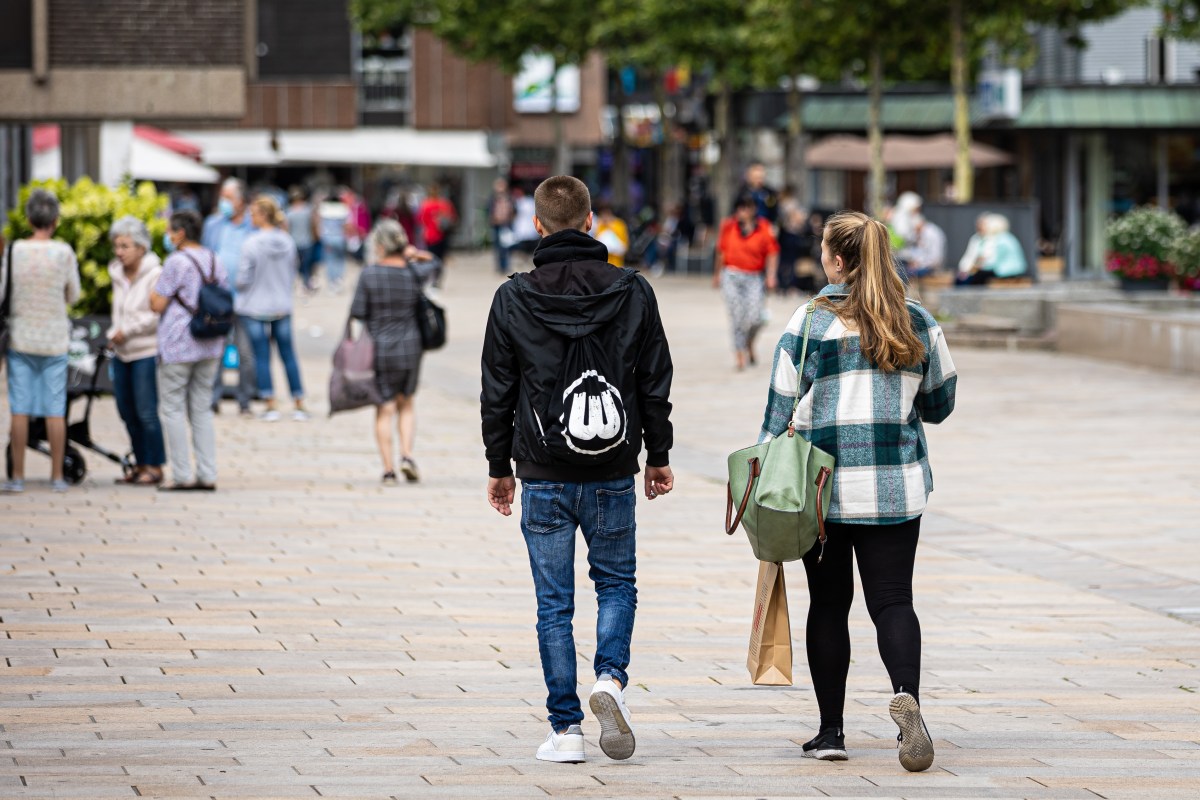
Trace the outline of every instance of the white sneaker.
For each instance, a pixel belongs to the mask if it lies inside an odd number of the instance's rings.
[[[562,763],[581,763],[587,761],[584,749],[584,739],[580,725],[571,725],[564,733],[560,734],[551,730],[546,739],[536,752],[536,758],[539,760]]]
[[[262,412],[259,416],[259,420],[263,422],[273,423],[281,420],[282,416],[278,410],[272,409]]]
[[[631,715],[623,699],[623,690],[619,688],[610,676],[604,675],[594,684],[589,701],[590,709],[601,726],[600,746],[605,755],[616,760],[628,759],[635,751],[635,739],[630,723]]]
[[[309,413],[303,409],[295,409],[292,414],[293,421],[301,422],[308,421],[310,417]]]

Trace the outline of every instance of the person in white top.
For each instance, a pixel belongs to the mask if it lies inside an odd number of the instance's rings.
[[[114,396],[118,411],[129,434],[136,464],[134,472],[116,481],[142,486],[161,484],[166,457],[162,427],[158,414],[157,363],[157,333],[159,317],[150,307],[150,294],[162,271],[161,260],[152,250],[149,232],[142,221],[131,215],[115,220],[109,232],[115,257],[108,267],[113,289],[112,323],[106,335],[115,355],[112,365]]]
[[[7,356],[11,435],[12,466],[9,479],[0,488],[7,493],[23,493],[30,417],[44,417],[51,451],[51,489],[56,492],[66,492],[68,486],[62,474],[66,442],[66,398],[67,356],[70,340],[70,323],[66,309],[80,298],[81,289],[78,264],[72,247],[53,238],[58,223],[59,205],[55,195],[43,189],[34,189],[26,204],[26,217],[33,232],[29,238],[13,243],[9,251],[6,277],[11,283],[9,306],[10,341]]]

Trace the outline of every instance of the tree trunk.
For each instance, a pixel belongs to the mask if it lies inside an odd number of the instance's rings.
[[[562,116],[558,108],[557,76],[562,65],[555,59],[553,66],[550,90],[550,112],[552,116],[555,144],[554,145],[554,175],[570,175],[572,167],[566,141]]]
[[[808,207],[808,170],[805,163],[805,154],[807,138],[804,132],[802,108],[803,104],[803,96],[798,75],[793,77],[787,97],[788,117],[788,136],[786,144],[786,155],[787,177],[785,182],[791,184],[794,189],[794,196],[802,206]]]
[[[624,135],[624,116],[626,95],[619,75],[615,91],[616,102],[615,106],[616,118],[614,129],[613,152],[613,159],[611,175],[612,187],[612,204],[619,215],[628,215],[631,210],[629,206],[630,170],[629,147]]]
[[[676,200],[670,198],[670,175],[672,168],[671,161],[673,153],[673,127],[666,113],[667,100],[664,76],[660,71],[654,74],[655,100],[660,117],[661,140],[657,146],[656,195],[653,204],[660,221],[665,214],[666,205]]]
[[[718,221],[731,212],[733,187],[732,182],[732,144],[730,130],[730,124],[732,92],[727,81],[720,78],[715,113],[715,129],[719,151],[719,157],[713,183],[714,214]]]
[[[883,159],[883,135],[881,118],[882,102],[882,56],[879,43],[872,46],[870,58],[868,125],[868,137],[870,162],[868,204],[867,213],[878,217],[882,215],[885,204],[886,174]]]
[[[967,59],[965,49],[963,6],[964,0],[951,0],[950,7],[951,43],[952,55],[951,74],[954,102],[954,130],[956,146],[954,170],[954,198],[957,203],[969,203],[973,198],[974,175],[970,157],[971,134],[967,85]]]

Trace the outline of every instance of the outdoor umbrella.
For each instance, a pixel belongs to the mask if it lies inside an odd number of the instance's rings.
[[[924,137],[892,135],[884,136],[883,151],[884,168],[889,171],[897,171],[953,168],[955,159],[956,145],[952,133]],[[861,137],[849,135],[836,135],[825,138],[807,149],[805,159],[809,168],[839,170],[865,171],[870,168],[870,154],[868,141]],[[984,168],[1012,164],[1012,157],[999,149],[973,141],[970,147],[970,161],[975,168]]]

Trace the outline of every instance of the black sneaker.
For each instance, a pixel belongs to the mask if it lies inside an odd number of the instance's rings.
[[[830,728],[820,732],[816,737],[803,745],[802,757],[831,761],[843,761],[848,759],[844,741],[844,735],[841,729],[835,728]]]
[[[914,696],[904,691],[895,695],[890,703],[889,712],[901,731],[898,736],[899,760],[902,766],[910,772],[918,772],[926,770],[934,763],[934,748],[927,728],[923,720],[919,705]]]

